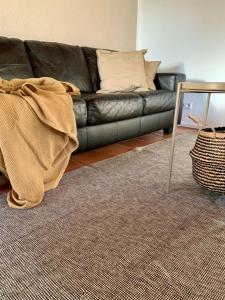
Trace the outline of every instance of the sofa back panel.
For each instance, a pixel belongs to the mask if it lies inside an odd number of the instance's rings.
[[[83,52],[88,66],[91,79],[93,90],[95,92],[100,89],[100,81],[97,62],[96,48],[84,47],[83,48]]]
[[[29,60],[29,59],[26,53],[25,48],[23,41],[14,38],[0,37],[0,76],[1,78],[9,80],[15,78],[27,78],[34,77],[31,66]]]
[[[28,41],[24,41],[27,48],[27,52],[29,56],[32,66],[34,72],[36,77],[52,77],[58,80],[62,81],[66,81],[74,84],[83,92],[92,92],[92,86],[89,72],[87,64],[81,47],[52,42]]]

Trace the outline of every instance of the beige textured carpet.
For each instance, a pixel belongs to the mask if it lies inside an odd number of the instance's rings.
[[[177,138],[175,171],[172,191],[169,195],[165,194],[167,163],[170,145],[167,140],[66,174],[58,188],[47,193],[42,204],[35,209],[24,211],[13,210],[7,207],[4,195],[0,196],[0,300],[52,299],[63,300],[104,300],[108,299],[119,300],[125,299],[138,300],[196,300],[220,300],[225,299],[225,198],[221,195],[211,193],[197,186],[191,177],[191,163],[188,153],[194,142],[193,136],[185,135]]]

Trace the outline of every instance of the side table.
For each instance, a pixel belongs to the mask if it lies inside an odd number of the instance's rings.
[[[178,119],[179,110],[180,104],[180,99],[181,93],[206,93],[207,95],[207,99],[205,108],[204,119],[204,123],[203,123],[206,127],[207,121],[208,113],[210,102],[211,94],[214,93],[225,93],[225,82],[181,82],[177,84],[177,90],[176,99],[175,110],[173,126],[172,139],[170,156],[169,161],[168,183],[167,184],[167,193],[171,192],[170,191],[172,173],[174,154],[175,142],[176,130]]]

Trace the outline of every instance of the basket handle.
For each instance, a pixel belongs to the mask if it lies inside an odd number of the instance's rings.
[[[199,128],[199,131],[204,128],[208,127],[213,131],[215,139],[216,137],[216,132],[215,128],[210,125],[207,123],[206,123],[201,119],[196,116],[192,115],[188,115],[188,119],[189,117],[193,122],[197,124]]]

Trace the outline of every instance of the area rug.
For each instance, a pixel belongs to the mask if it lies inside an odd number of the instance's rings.
[[[164,141],[135,150],[119,156],[67,173],[58,188],[47,193],[42,204],[34,209],[20,211],[11,209],[7,206],[4,193],[0,197],[0,300],[52,299],[57,300],[124,300],[182,300],[219,300],[225,299],[225,200],[223,195],[211,193],[199,187],[192,178],[189,151],[193,146],[195,139],[191,134],[177,137],[175,156],[174,172],[171,193],[165,194],[167,176],[170,141]]]

